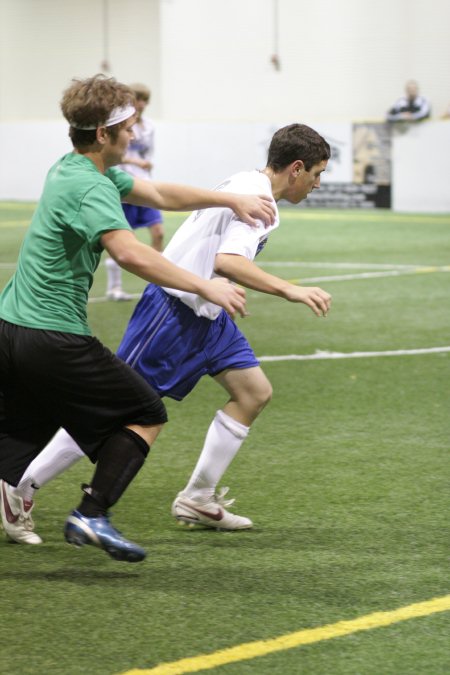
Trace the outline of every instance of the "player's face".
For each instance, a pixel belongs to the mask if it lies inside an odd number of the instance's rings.
[[[149,101],[141,98],[137,98],[135,102],[135,106],[137,114],[138,119],[140,119]]]
[[[127,152],[128,146],[133,137],[133,126],[136,119],[134,114],[119,130],[117,138],[114,140],[108,136],[105,146],[105,158],[108,166],[113,166],[120,163]]]
[[[320,161],[320,163],[313,165],[308,172],[303,165],[299,167],[299,169],[293,172],[293,176],[289,187],[287,193],[284,198],[291,203],[296,204],[305,199],[312,190],[320,188],[320,178],[327,165],[327,160]]]

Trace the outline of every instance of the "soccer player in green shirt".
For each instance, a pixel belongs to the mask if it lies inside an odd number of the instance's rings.
[[[83,80],[75,80],[64,93],[60,107],[70,126],[70,136],[75,150],[61,158],[48,172],[42,196],[20,251],[16,271],[0,295],[0,465],[2,518],[14,529],[15,523],[31,523],[31,503],[12,497],[9,487],[17,485],[26,467],[60,428],[65,427],[96,466],[90,485],[84,485],[82,500],[66,521],[64,529],[65,540],[74,545],[92,544],[106,551],[113,559],[137,562],[145,558],[146,550],[121,535],[111,524],[108,509],[116,503],[143,464],[150,447],[167,419],[164,404],[142,377],[114,355],[91,334],[87,321],[88,292],[104,249],[122,267],[148,281],[202,295],[206,299],[224,307],[229,313],[244,313],[244,292],[222,279],[205,280],[174,265],[150,247],[137,240],[123,214],[121,200],[165,210],[189,210],[214,206],[228,206],[251,225],[257,218],[271,224],[274,216],[270,200],[163,183],[154,183],[134,178],[113,167],[121,161],[131,138],[135,114],[133,92],[114,79],[99,75]],[[26,543],[40,543],[38,536],[25,526],[20,531],[39,540]]]

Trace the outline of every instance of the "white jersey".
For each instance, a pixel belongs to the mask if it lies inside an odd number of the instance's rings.
[[[221,207],[194,211],[176,232],[165,249],[163,255],[177,265],[192,272],[205,279],[209,279],[218,276],[214,272],[215,257],[219,253],[241,255],[252,261],[266,243],[269,233],[279,226],[278,208],[274,224],[267,228],[260,220],[257,227],[252,227],[240,221],[231,209]],[[272,197],[271,184],[269,178],[261,172],[255,170],[235,174],[216,188],[216,190],[244,194],[266,194]],[[165,292],[178,297],[198,315],[213,320],[220,314],[222,308],[197,295],[173,289],[165,288]]]
[[[153,163],[154,149],[154,144],[155,128],[153,122],[148,118],[142,117],[140,121],[135,123],[132,128],[133,130],[134,138],[130,143],[125,156],[132,158],[139,158]],[[123,163],[120,168],[130,174],[138,178],[149,179],[151,175],[151,171],[144,169],[133,164]]]

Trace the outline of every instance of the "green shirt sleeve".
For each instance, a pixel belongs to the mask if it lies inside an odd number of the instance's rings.
[[[122,229],[131,230],[130,226],[126,219],[121,205],[120,196],[117,187],[109,180],[104,180],[86,192],[82,200],[79,212],[76,218],[72,223],[72,229],[80,234],[81,237],[87,241],[89,246],[96,250],[101,249],[100,239],[103,234],[112,230]]]
[[[122,199],[132,190],[134,180],[131,175],[121,170],[116,167],[112,167],[105,172],[105,176],[111,180],[118,190]]]

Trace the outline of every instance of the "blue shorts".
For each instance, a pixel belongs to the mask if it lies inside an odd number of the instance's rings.
[[[139,206],[123,203],[122,206],[125,216],[130,226],[134,229],[142,227],[152,227],[152,226],[163,222],[162,216],[160,211],[156,209],[148,207]]]
[[[118,356],[124,360],[134,369],[162,396],[167,396],[181,401],[194,387],[203,375],[215,376],[226,369],[244,369],[260,365],[247,340],[224,310],[214,321],[198,316],[177,298],[168,294],[157,286],[149,283],[134,311],[117,352]]]

